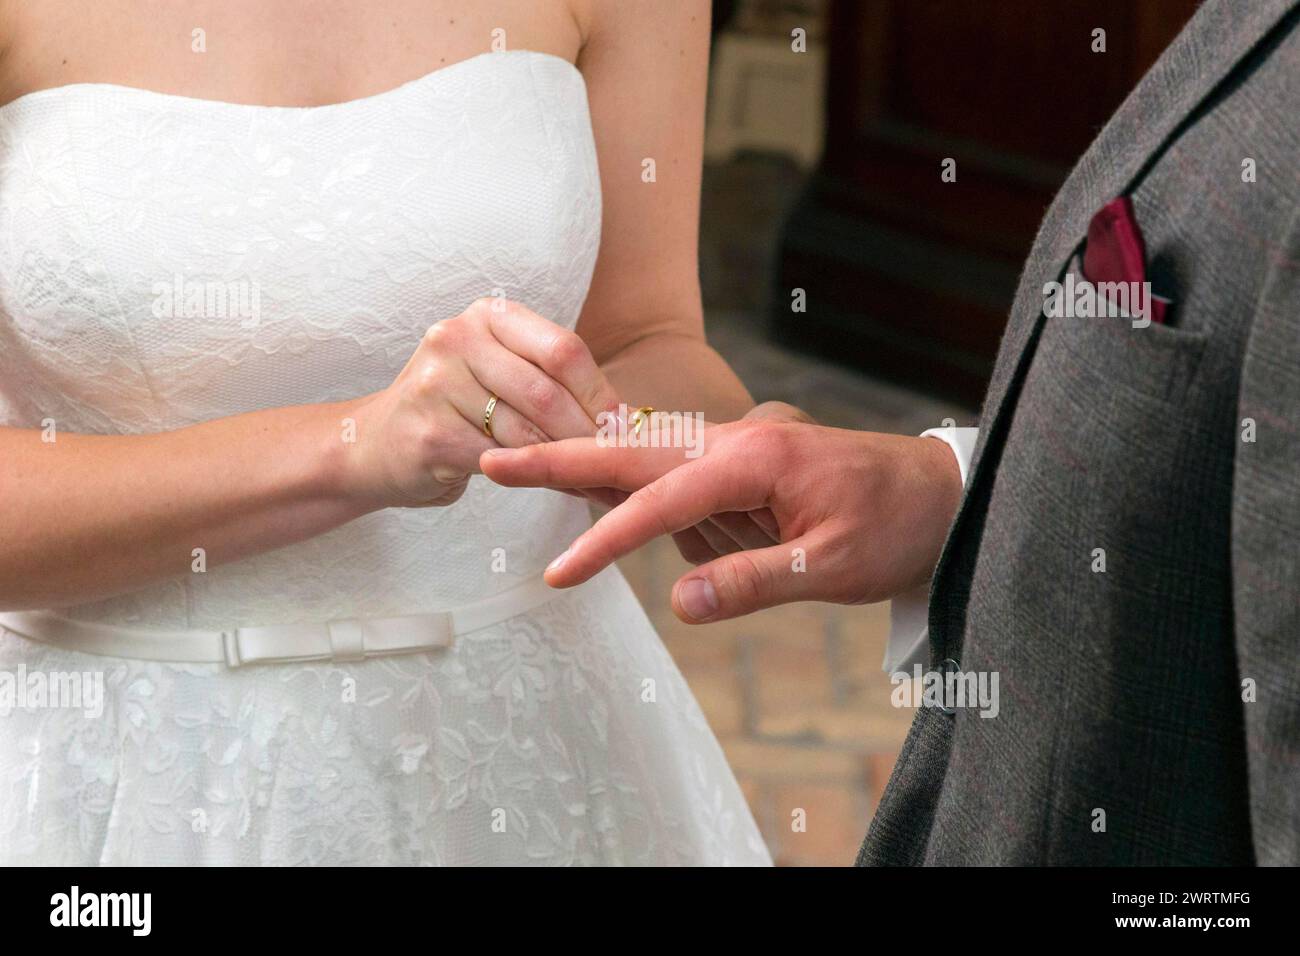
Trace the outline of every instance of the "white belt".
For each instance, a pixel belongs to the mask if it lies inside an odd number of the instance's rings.
[[[358,661],[377,656],[424,652],[450,646],[456,636],[489,627],[536,608],[558,595],[538,576],[487,599],[446,611],[390,617],[233,628],[223,631],[140,629],[61,617],[49,611],[0,613],[0,625],[21,637],[79,652],[115,657],[184,663],[225,663],[232,668],[254,663],[295,662],[319,660]]]

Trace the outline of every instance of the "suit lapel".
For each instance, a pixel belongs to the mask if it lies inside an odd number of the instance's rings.
[[[1046,214],[1023,271],[985,401],[979,441],[973,455],[969,488],[978,480],[984,449],[995,427],[1010,410],[1006,395],[1043,307],[1042,285],[1059,277],[1071,254],[1085,238],[1090,217],[1107,201],[1130,191],[1165,145],[1234,68],[1300,0],[1253,0],[1249,4],[1228,0],[1209,0],[1197,13],[1118,110],[1075,167]]]

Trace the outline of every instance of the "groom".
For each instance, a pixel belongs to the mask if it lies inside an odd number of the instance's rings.
[[[685,621],[710,622],[790,600],[872,601],[895,597],[929,581],[928,631],[920,655],[937,671],[999,676],[997,716],[986,717],[951,693],[919,709],[858,859],[861,864],[1300,864],[1300,148],[1300,0],[1209,0],[1086,152],[1044,219],[1017,292],[972,452],[956,433],[910,439],[818,427],[787,406],[761,406],[744,421],[709,428],[698,459],[664,448],[605,447],[591,439],[485,454],[483,470],[502,484],[639,490],[584,534],[547,573],[552,585],[573,585],[654,535],[685,530],[713,515],[771,509],[782,543],[724,555],[688,573],[674,588],[674,609]],[[1079,285],[1146,290],[1142,308],[1076,316],[1052,297]]]

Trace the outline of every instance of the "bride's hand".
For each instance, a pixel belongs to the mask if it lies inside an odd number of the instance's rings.
[[[403,370],[388,388],[351,403],[356,442],[348,449],[345,485],[349,493],[379,507],[449,505],[461,496],[483,450],[595,435],[598,415],[618,408],[618,397],[579,336],[520,305],[500,299],[480,299],[459,315],[431,326]],[[484,430],[484,412],[493,393],[498,399],[491,418],[492,438]]]

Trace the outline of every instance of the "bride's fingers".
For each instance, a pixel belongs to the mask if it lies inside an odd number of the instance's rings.
[[[471,373],[485,389],[497,395],[550,439],[593,436],[596,427],[583,407],[565,386],[538,367],[493,339],[477,344],[467,363]],[[502,445],[516,446],[523,443],[501,441]]]
[[[496,339],[507,349],[541,369],[566,389],[577,401],[595,426],[601,424],[600,413],[616,411],[619,405],[618,395],[595,361],[584,341],[577,334],[538,315],[518,303],[493,301],[489,306],[489,327]]]
[[[520,413],[508,403],[498,398],[492,417],[492,436],[497,446],[515,448],[547,442],[551,439],[536,424]]]
[[[478,472],[478,460],[483,451],[501,446],[515,447],[546,442],[551,440],[530,421],[507,403],[498,398],[493,408],[491,418],[491,437],[484,431],[484,421],[491,394],[468,373],[447,391],[447,399],[468,428],[458,429],[458,444],[463,446],[473,459],[468,472]]]

